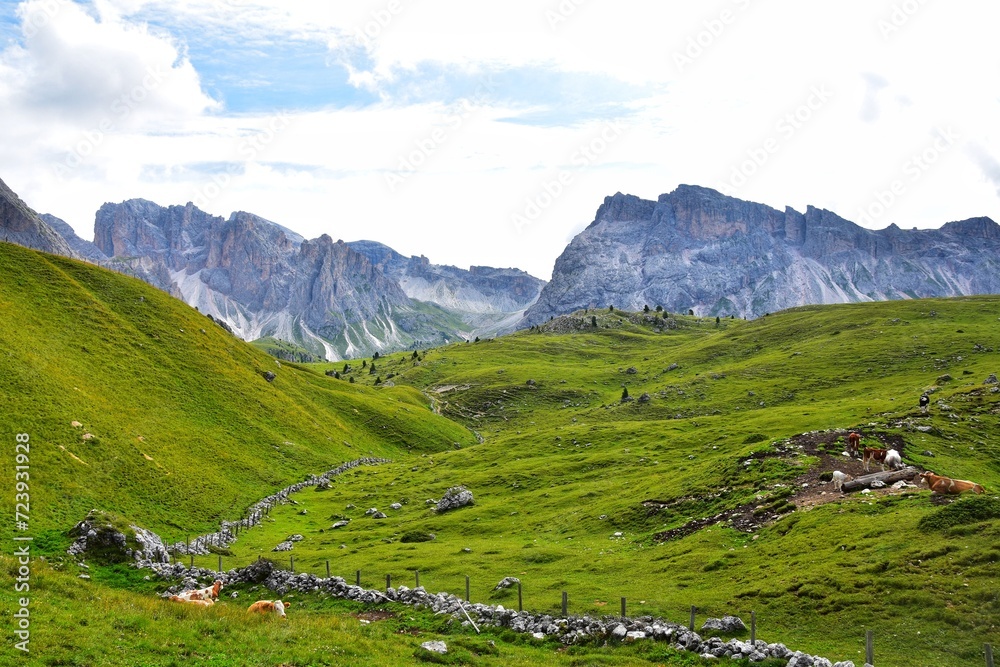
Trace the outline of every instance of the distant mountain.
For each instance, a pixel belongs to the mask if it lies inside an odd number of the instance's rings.
[[[135,274],[227,324],[239,336],[247,340],[271,337],[295,343],[323,358],[334,359],[367,355],[377,351],[434,345],[458,338],[471,330],[442,310],[413,303],[394,280],[387,277],[364,255],[325,235],[310,241],[280,225],[246,212],[235,212],[227,219],[205,213],[193,205],[164,207],[137,198],[120,204],[104,204],[95,217],[95,246]]]
[[[0,179],[0,239],[46,252],[73,257],[78,256],[66,241],[33,210],[24,203],[4,182]]]
[[[385,275],[398,283],[409,298],[429,302],[462,314],[462,319],[475,324],[478,329],[493,330],[510,329],[521,317],[521,313],[536,301],[545,282],[518,269],[471,266],[469,271],[452,266],[432,264],[426,256],[406,257],[383,244],[372,241],[358,241],[347,244],[353,249],[367,256]]]
[[[433,265],[425,258],[405,258],[386,246],[372,242],[348,244],[325,235],[310,241],[287,228],[250,213],[236,212],[226,219],[203,212],[192,204],[164,207],[141,198],[102,206],[96,215],[94,242],[81,239],[69,224],[51,215],[38,216],[0,181],[0,234],[14,243],[81,259],[139,278],[171,294],[225,324],[235,334],[247,340],[278,339],[300,347],[319,358],[334,360],[400,349],[426,347],[512,329],[538,295],[544,282],[517,270],[474,267],[467,271],[453,267]]]
[[[732,198],[707,188],[683,185],[654,202],[619,193],[605,199],[593,222],[568,245],[555,264],[553,276],[527,314],[524,324],[534,324],[580,308],[617,306],[627,310],[659,305],[672,312],[693,310],[700,315],[729,315],[755,317],[797,305],[1000,293],[1000,225],[987,217],[947,223],[937,230],[905,230],[893,225],[881,230],[868,230],[825,210],[808,207],[804,215],[788,207],[782,212],[768,206]]]

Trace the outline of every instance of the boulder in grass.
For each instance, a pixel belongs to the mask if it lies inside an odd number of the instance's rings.
[[[473,504],[474,500],[472,492],[461,486],[456,486],[448,489],[444,495],[438,502],[436,506],[437,511],[442,512],[467,506]]]
[[[446,643],[442,641],[428,641],[421,644],[421,648],[433,653],[441,654],[442,655],[447,654],[448,651]]]
[[[521,583],[519,578],[515,577],[505,577],[495,586],[494,590],[501,590],[510,588],[516,586]]]

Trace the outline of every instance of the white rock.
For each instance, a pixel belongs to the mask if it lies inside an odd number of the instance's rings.
[[[441,641],[429,641],[421,644],[421,647],[428,651],[440,654],[447,654],[447,646],[445,642]]]

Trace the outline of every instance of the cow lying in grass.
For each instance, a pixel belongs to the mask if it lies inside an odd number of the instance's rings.
[[[217,599],[220,592],[223,587],[222,580],[216,580],[211,586],[200,589],[184,591],[175,596],[186,601],[213,600]]]
[[[926,471],[917,476],[927,484],[932,493],[941,495],[952,494],[959,494],[965,491],[972,491],[977,494],[985,493],[984,487],[979,484],[970,481],[953,479],[948,477],[937,475],[929,471]]]
[[[281,600],[272,601],[270,600],[260,600],[253,603],[248,609],[249,612],[261,613],[263,614],[274,613],[283,618],[286,618],[285,607]]]
[[[214,605],[214,600],[210,598],[208,599],[192,599],[184,598],[179,595],[174,595],[169,598],[172,601],[207,607]]]

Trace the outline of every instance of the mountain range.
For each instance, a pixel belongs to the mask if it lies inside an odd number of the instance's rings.
[[[703,187],[683,185],[653,201],[619,193],[605,199],[591,224],[571,241],[556,261],[549,283],[516,269],[472,266],[468,269],[433,264],[425,255],[407,257],[376,241],[343,242],[324,235],[310,241],[284,226],[247,212],[234,212],[228,219],[205,213],[192,204],[165,207],[140,198],[102,206],[96,214],[94,242],[83,240],[62,219],[35,213],[0,181],[0,232],[6,240],[54,253],[75,257],[140,278],[210,315],[246,341],[272,337],[293,343],[320,358],[336,360],[401,349],[414,349],[524,328],[579,309],[615,306],[628,310],[659,306],[668,311],[753,318],[799,305],[1000,293],[1000,225],[986,217],[950,222],[938,229],[904,230],[894,224],[882,230],[869,230],[826,210],[808,206],[805,213],[740,200]]]
[[[556,261],[552,278],[526,316],[526,324],[535,324],[575,309],[616,306],[630,311],[658,305],[669,311],[693,312],[697,315],[755,317],[799,305],[1000,293],[1000,225],[985,216],[946,224],[939,229],[903,230],[894,224],[880,230],[868,230],[831,212],[810,206],[804,214],[790,208],[780,211],[765,205],[736,199],[707,188],[683,185],[653,201],[619,193],[605,199],[593,222],[572,241]]]
[[[52,216],[36,214],[5,187],[0,193],[2,227],[13,242],[51,252],[80,258],[139,278],[171,294],[221,322],[246,341],[269,337],[290,341],[321,358],[335,360],[400,349],[420,348],[511,330],[538,295],[544,282],[516,269],[472,267],[468,270],[432,264],[426,257],[407,258],[382,244],[368,241],[345,243],[324,235],[311,241],[283,226],[250,213],[236,211],[227,219],[206,213],[192,204],[164,207],[140,198],[102,206],[96,214],[94,242],[81,239],[66,222]]]

